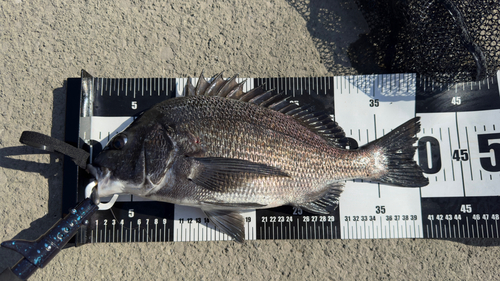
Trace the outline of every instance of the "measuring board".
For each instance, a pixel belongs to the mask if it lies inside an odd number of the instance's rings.
[[[479,82],[450,84],[437,83],[415,74],[387,74],[355,76],[296,78],[246,78],[245,91],[262,84],[265,89],[273,89],[291,97],[292,102],[314,105],[317,109],[328,112],[344,130],[349,140],[349,148],[354,149],[376,139],[415,116],[420,116],[422,129],[419,133],[415,158],[429,179],[429,185],[422,188],[404,188],[357,180],[347,182],[336,211],[328,216],[312,214],[292,206],[244,212],[246,239],[341,239],[408,238],[500,238],[500,93],[497,76]],[[95,78],[82,70],[82,78],[68,78],[66,129],[66,141],[87,150],[95,156],[115,134],[126,128],[137,114],[163,100],[182,95],[187,78]],[[96,212],[87,226],[83,227],[75,238],[77,244],[101,242],[137,242],[230,240],[228,236],[219,232],[200,209],[147,200],[136,196],[121,196],[110,210]],[[69,161],[65,161],[63,210],[67,210],[83,199],[85,187],[90,180],[89,175]]]

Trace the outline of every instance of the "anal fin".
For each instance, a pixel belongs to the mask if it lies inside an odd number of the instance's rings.
[[[320,198],[314,201],[298,205],[303,209],[310,212],[317,214],[326,215],[331,214],[338,206],[338,199],[344,188],[345,182],[336,182],[329,185],[328,191]]]
[[[227,210],[222,210],[212,209],[210,210],[203,210],[210,220],[212,222],[223,232],[232,237],[235,241],[243,243],[245,238],[244,227],[244,220],[242,215],[235,211]]]

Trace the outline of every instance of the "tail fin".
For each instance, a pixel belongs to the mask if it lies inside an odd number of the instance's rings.
[[[425,186],[429,183],[428,178],[424,177],[422,170],[413,159],[416,148],[413,144],[417,141],[416,135],[420,130],[419,116],[406,122],[382,137],[362,147],[364,149],[375,149],[383,152],[380,161],[382,161],[385,167],[384,171],[380,173],[378,177],[372,180],[382,183],[406,187],[420,187]]]

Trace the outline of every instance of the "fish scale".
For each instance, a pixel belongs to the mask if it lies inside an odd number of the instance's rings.
[[[177,102],[167,106],[159,106],[160,110],[165,113],[169,112],[173,119],[170,121],[182,123],[185,119],[192,122],[203,120],[202,119],[228,120],[235,119],[250,124],[256,124],[261,127],[274,129],[279,132],[289,135],[301,141],[307,141],[318,140],[321,138],[314,133],[305,131],[299,124],[291,123],[290,117],[282,115],[263,107],[253,106],[249,104],[219,97],[205,97],[193,97],[186,101],[184,106],[177,106],[183,102],[183,98],[180,98]],[[196,115],[196,119],[192,118]],[[213,127],[215,130],[217,127]]]
[[[206,156],[237,158],[248,160],[256,162],[269,163],[276,167],[280,167],[294,178],[303,178],[306,174],[310,178],[331,178],[333,174],[329,171],[339,170],[337,166],[335,168],[320,157],[323,153],[313,153],[306,148],[300,151],[301,146],[295,147],[292,159],[292,154],[289,149],[284,148],[281,144],[291,142],[287,140],[275,138],[273,134],[266,139],[252,137],[254,134],[248,133],[244,136],[245,143],[230,141],[231,147],[224,143],[224,139],[231,139],[228,134],[227,128],[233,127],[235,125],[225,126],[215,131],[211,134],[202,130],[208,124],[204,124],[192,129],[201,132],[200,135],[204,135],[201,141],[212,145],[206,149],[207,153]],[[258,142],[266,143],[266,149],[272,151],[272,154],[265,153],[258,151]],[[301,165],[296,165],[296,163],[304,163],[303,158],[309,159],[309,163],[304,167]],[[316,168],[309,168],[314,165]],[[311,173],[313,169],[315,173]],[[283,183],[282,185],[287,186]]]

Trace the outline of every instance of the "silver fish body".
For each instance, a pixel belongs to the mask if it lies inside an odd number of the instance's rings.
[[[410,120],[383,137],[356,150],[344,149],[346,141],[343,131],[329,116],[290,103],[283,97],[257,88],[245,94],[233,78],[225,81],[220,74],[209,83],[201,76],[196,88],[189,84],[186,88],[186,97],[171,99],[158,104],[144,113],[125,130],[113,138],[93,163],[98,184],[98,196],[103,197],[112,194],[132,194],[155,200],[200,207],[218,227],[238,241],[244,241],[243,220],[238,210],[294,205],[319,214],[328,214],[336,208],[345,180],[354,179],[363,179],[402,186],[414,187],[428,185],[428,180],[413,160],[415,135],[421,129],[417,118]]]

